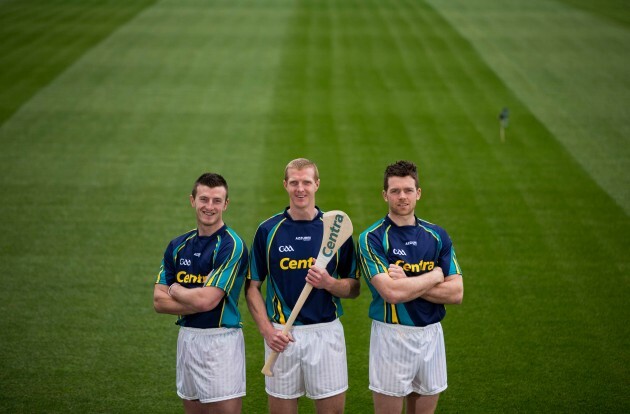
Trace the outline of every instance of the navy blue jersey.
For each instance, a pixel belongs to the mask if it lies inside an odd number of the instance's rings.
[[[209,311],[179,317],[177,324],[183,326],[197,328],[242,327],[241,318],[238,308],[238,300],[247,270],[247,249],[241,238],[230,228],[226,225],[210,236],[199,236],[196,229],[174,239],[167,246],[157,279],[156,284],[170,285],[176,282],[187,288],[198,288],[206,286],[218,287],[226,293],[216,307]]]
[[[408,277],[419,276],[432,270],[436,266],[440,266],[445,276],[461,273],[451,241],[445,230],[435,224],[416,218],[416,225],[398,226],[387,216],[374,224],[359,236],[359,265],[361,273],[367,281],[373,297],[369,311],[370,317],[381,322],[414,326],[424,326],[441,321],[446,313],[444,305],[432,303],[421,298],[395,305],[385,302],[371,282],[372,277],[381,273],[388,273],[389,263],[401,266]]]
[[[293,220],[288,213],[288,208],[260,224],[256,232],[251,250],[248,278],[254,281],[267,281],[266,292],[266,303],[267,313],[271,321],[281,324],[285,324],[300,294],[306,283],[305,279],[309,268],[315,263],[323,237],[323,228],[322,213],[318,208],[318,215],[312,220]],[[305,325],[332,321],[341,316],[343,312],[340,299],[332,295],[326,289],[313,289],[296,319],[295,325]],[[327,266],[327,271],[333,278],[358,278],[354,245],[351,237],[342,246]]]

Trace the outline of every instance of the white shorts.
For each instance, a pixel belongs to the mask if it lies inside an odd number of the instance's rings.
[[[187,400],[198,400],[203,403],[209,403],[232,399],[244,396],[246,392],[246,383],[244,341],[242,329],[236,328],[221,328],[203,329],[180,327],[177,346],[177,362],[176,375],[177,393],[180,398]]]
[[[440,322],[424,327],[416,327],[384,323],[373,320],[372,325],[370,342],[369,371],[370,390],[382,394],[399,397],[406,396],[413,392],[422,395],[433,395],[438,394],[447,388],[447,376],[444,337]]]
[[[293,326],[291,333],[295,341],[290,343],[279,356],[273,368],[274,376],[265,379],[267,393],[272,396],[283,399],[294,399],[304,395],[312,399],[322,399],[346,392],[348,385],[346,351],[343,325],[337,319],[333,322],[309,325]],[[265,342],[265,359],[270,354],[270,349]],[[283,325],[273,324],[278,329],[283,329]]]

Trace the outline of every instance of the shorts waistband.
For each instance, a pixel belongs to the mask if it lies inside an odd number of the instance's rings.
[[[402,330],[417,331],[428,330],[433,329],[441,325],[439,322],[422,327],[397,324],[393,324],[381,322],[382,321],[373,320],[373,325],[377,325],[384,328],[389,329]]]
[[[329,322],[305,325],[293,325],[291,329],[297,331],[314,330],[327,329],[333,326],[340,324],[339,318]],[[275,328],[278,329],[283,330],[286,325],[276,323],[272,323]]]
[[[179,330],[184,331],[201,335],[219,335],[223,334],[230,333],[241,330],[241,328],[228,328],[224,327],[216,328],[195,328],[182,326]]]

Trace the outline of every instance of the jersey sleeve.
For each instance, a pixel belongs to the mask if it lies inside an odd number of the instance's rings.
[[[456,274],[463,274],[457,260],[454,249],[452,245],[452,242],[448,234],[444,231],[442,231],[441,239],[442,241],[442,245],[439,256],[438,261],[439,265],[442,269],[444,275],[448,276]]]
[[[155,284],[159,284],[168,285],[172,284],[175,279],[175,268],[173,260],[173,246],[170,242],[165,251],[158,274],[156,280]]]
[[[382,244],[375,233],[371,232],[365,232],[360,235],[358,246],[358,260],[360,273],[368,280],[380,273],[387,273],[388,269],[388,262],[386,257],[386,253]]]
[[[221,289],[226,292],[230,291],[242,267],[246,265],[247,250],[244,244],[240,238],[230,231],[227,231],[224,237],[222,237],[214,257],[213,264],[213,268],[208,276],[204,286],[216,287]]]
[[[255,234],[250,253],[249,260],[249,267],[247,275],[247,278],[254,281],[264,281],[267,275],[267,265],[266,244],[267,232],[261,227],[259,227]]]
[[[352,236],[340,247],[339,253],[339,262],[337,272],[340,278],[358,278],[357,272],[356,255],[355,247],[354,242]]]

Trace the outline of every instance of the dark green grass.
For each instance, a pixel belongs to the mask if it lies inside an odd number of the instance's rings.
[[[249,241],[258,223],[285,206],[287,197],[281,186],[283,167],[289,159],[304,155],[318,162],[323,180],[317,203],[323,208],[348,211],[358,232],[385,214],[380,176],[386,164],[404,157],[420,165],[423,194],[417,215],[444,226],[452,236],[465,276],[465,304],[449,308],[445,324],[450,386],[441,398],[439,412],[628,412],[628,331],[624,303],[628,290],[628,217],[475,53],[472,47],[423,1],[343,1],[160,2],[119,28],[113,21],[107,31],[113,34],[82,54],[64,73],[49,72],[51,82],[33,96],[0,128],[0,255],[3,287],[0,291],[0,412],[178,412],[181,405],[174,391],[175,317],[154,314],[151,305],[152,284],[167,241],[195,225],[186,199],[192,182],[204,170],[217,170],[228,178],[232,202],[225,219]],[[367,381],[369,291],[364,287],[361,297],[344,303],[350,374],[346,413],[364,413],[372,410]],[[249,371],[244,413],[266,412],[262,374],[262,341],[242,302]],[[507,103],[513,114],[507,143],[499,142],[496,114]],[[35,10],[14,21],[27,31]],[[301,412],[313,412],[311,401],[302,401]]]
[[[153,4],[156,0],[138,0],[131,2],[109,1],[19,0],[9,0],[1,3],[0,24],[0,65],[3,69],[0,81],[0,125],[8,118],[25,102],[41,88],[45,86],[90,48],[109,35],[113,30],[133,17],[144,8]]]
[[[585,11],[591,14],[605,18],[627,27],[630,26],[630,12],[628,3],[623,0],[607,0],[604,5],[593,2],[586,0],[560,0],[561,2],[571,6]]]

